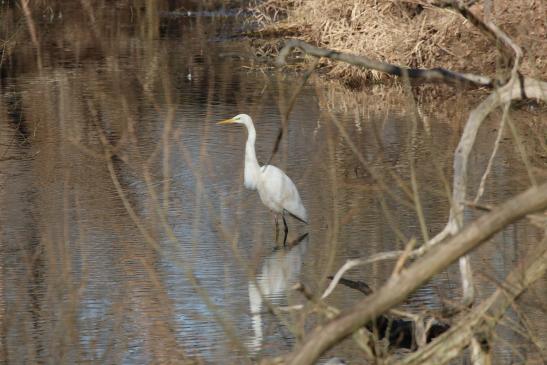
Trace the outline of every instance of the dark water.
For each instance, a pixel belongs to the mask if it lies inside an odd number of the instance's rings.
[[[451,181],[451,156],[460,135],[462,118],[420,102],[420,114],[412,113],[405,95],[385,89],[354,93],[314,77],[299,93],[289,119],[289,128],[272,163],[284,169],[298,187],[311,219],[308,227],[290,219],[289,247],[275,241],[273,218],[254,191],[245,190],[242,183],[245,131],[239,126],[218,126],[214,123],[244,111],[256,120],[258,161],[268,162],[283,115],[300,81],[300,75],[280,72],[258,61],[244,40],[227,39],[243,22],[234,10],[173,9],[167,6],[161,11],[119,8],[95,10],[95,20],[53,7],[51,18],[40,19],[46,12],[36,12],[41,31],[39,53],[31,42],[19,45],[2,63],[0,114],[0,194],[1,204],[3,357],[12,363],[149,363],[200,359],[207,363],[239,363],[288,351],[303,330],[302,310],[286,308],[307,303],[303,296],[290,288],[299,281],[320,296],[332,275],[348,259],[403,248],[410,237],[423,238],[416,212],[404,189],[410,189],[410,162],[413,158],[429,238],[443,227],[449,211],[445,184]],[[515,224],[473,255],[478,295],[485,298],[540,235],[536,230]],[[523,166],[509,141],[503,142],[486,189],[485,202],[502,201],[528,184]],[[404,308],[416,311],[440,308],[443,299],[457,302],[460,289],[457,267],[452,267],[417,292]],[[520,362],[531,344],[505,324],[500,332],[497,359]],[[495,136],[495,122],[480,135],[469,183],[477,187]],[[377,287],[390,276],[393,262],[379,262],[352,270],[346,275]],[[341,286],[327,299],[329,304],[346,309],[362,295]],[[540,339],[547,336],[545,316],[531,308],[528,313]],[[382,178],[384,185],[373,179],[352,150],[352,143]],[[359,356],[345,343],[333,352],[359,363]],[[15,9],[3,8],[5,19]],[[310,324],[319,316],[307,313]],[[545,291],[545,279],[538,292]]]

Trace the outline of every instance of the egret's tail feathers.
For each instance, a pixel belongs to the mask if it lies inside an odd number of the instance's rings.
[[[286,210],[285,211],[287,212],[294,218],[305,224],[309,224],[308,223],[307,217],[306,219],[304,219]]]

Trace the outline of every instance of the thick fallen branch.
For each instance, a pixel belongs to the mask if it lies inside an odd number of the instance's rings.
[[[305,53],[317,57],[324,57],[348,63],[356,66],[379,71],[396,76],[406,76],[413,79],[421,79],[428,82],[461,82],[490,88],[495,86],[495,82],[488,77],[474,74],[453,72],[442,68],[426,69],[407,68],[373,60],[366,57],[317,47],[311,45],[303,41],[296,39],[291,39],[287,41],[277,57],[276,64],[279,66],[286,64],[286,59],[288,55],[293,48],[298,48]]]
[[[447,363],[458,355],[464,348],[468,346],[475,336],[482,334],[488,337],[507,309],[532,283],[542,277],[547,270],[547,243],[545,239],[539,246],[528,255],[527,259],[510,273],[504,283],[486,300],[454,324],[450,330],[430,344],[407,356],[403,359],[393,359],[387,363],[398,364],[415,365],[429,364],[434,365]]]
[[[307,336],[300,348],[294,350],[288,357],[288,363],[295,365],[312,364],[322,354],[343,339],[355,332],[366,323],[374,319],[382,313],[400,303],[418,288],[436,274],[445,269],[456,260],[484,242],[497,232],[513,222],[528,214],[547,208],[547,183],[529,189],[499,206],[491,212],[481,217],[453,237],[432,247],[426,254],[398,275],[393,277],[376,292],[358,303],[351,309],[342,313],[323,327],[317,328]]]

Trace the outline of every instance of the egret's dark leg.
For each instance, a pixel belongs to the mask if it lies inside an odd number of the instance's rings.
[[[288,233],[288,228],[285,218],[284,214],[282,214],[283,221],[284,225],[284,234],[285,232],[284,241],[284,247],[286,244]]]
[[[278,225],[278,215],[276,214],[274,214],[275,228],[275,241],[277,244],[279,230]]]

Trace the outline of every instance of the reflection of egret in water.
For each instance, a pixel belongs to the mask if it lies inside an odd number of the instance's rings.
[[[298,280],[308,240],[308,232],[293,242],[282,248],[278,248],[269,256],[264,260],[259,273],[256,277],[249,280],[249,293],[250,309],[252,317],[253,336],[248,345],[250,352],[258,352],[262,345],[263,340],[262,321],[262,309],[264,301],[267,300],[273,304],[278,303],[286,296],[287,292]]]

